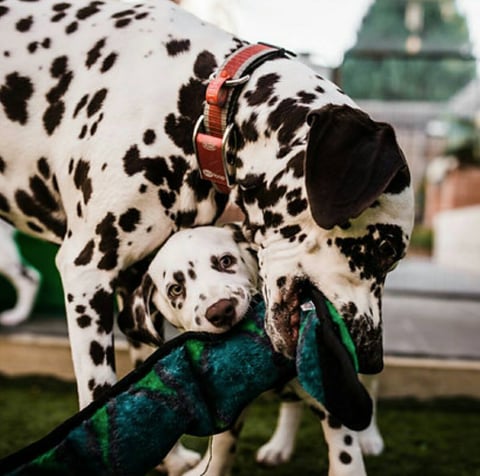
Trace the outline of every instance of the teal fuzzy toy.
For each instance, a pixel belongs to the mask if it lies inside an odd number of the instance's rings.
[[[303,387],[310,395],[325,405],[326,409],[351,429],[360,430],[368,427],[372,412],[371,400],[356,376],[356,360],[354,347],[343,322],[334,309],[322,296],[314,296],[316,311],[302,311],[296,359],[290,360],[275,352],[264,330],[265,303],[258,299],[253,301],[250,312],[240,324],[226,334],[186,333],[174,339],[158,350],[140,367],[126,376],[105,395],[65,422],[44,438],[0,461],[0,475],[142,475],[160,463],[175,443],[184,433],[199,436],[210,435],[224,431],[232,426],[242,410],[254,399],[264,391],[281,386],[296,376]]]

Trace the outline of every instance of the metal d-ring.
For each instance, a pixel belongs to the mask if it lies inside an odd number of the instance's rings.
[[[240,78],[234,78],[226,80],[223,84],[224,85],[228,87],[235,87],[246,83],[250,79],[250,75],[247,74],[247,75],[239,77]],[[209,77],[209,81],[212,81],[216,76],[218,72],[216,69]]]
[[[231,176],[234,181],[235,178],[235,168],[234,164],[230,164],[227,157],[227,148],[230,138],[230,136],[234,128],[234,123],[230,123],[226,128],[222,138],[222,150],[221,148],[223,167],[226,173],[225,173],[227,185],[232,188],[234,182],[233,183],[230,179]]]
[[[250,75],[246,75],[239,78],[227,80],[224,84],[228,87],[235,87],[246,83],[250,79]]]
[[[199,161],[198,150],[197,151],[196,139],[199,132],[203,125],[204,117],[204,115],[201,115],[195,124],[192,136],[192,139],[195,156],[197,159],[197,161]],[[201,171],[201,166],[200,168],[200,173]]]

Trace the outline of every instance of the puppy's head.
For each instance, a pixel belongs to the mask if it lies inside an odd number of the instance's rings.
[[[181,330],[204,331],[215,333],[225,332],[243,318],[249,306],[252,294],[257,290],[257,267],[255,258],[237,225],[228,225],[223,227],[206,226],[180,231],[171,236],[158,252],[149,267],[140,287],[136,289],[122,314],[130,316],[130,328],[134,333],[123,327],[124,332],[145,342],[157,343],[162,340],[160,335],[163,318]],[[120,320],[125,322],[125,316]]]

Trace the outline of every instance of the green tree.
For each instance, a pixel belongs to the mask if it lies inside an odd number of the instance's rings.
[[[475,77],[475,62],[471,57],[472,50],[466,21],[456,8],[453,0],[376,0],[363,20],[356,45],[346,53],[341,72],[342,85],[346,92],[355,98],[370,99],[439,100],[448,99]],[[416,13],[413,23],[405,19],[408,5]],[[408,41],[417,54],[408,53],[406,49]]]

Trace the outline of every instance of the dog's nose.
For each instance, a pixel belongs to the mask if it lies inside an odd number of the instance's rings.
[[[212,305],[208,308],[205,315],[207,320],[212,324],[217,327],[223,327],[232,323],[235,317],[236,312],[234,303],[232,299],[221,299]]]

